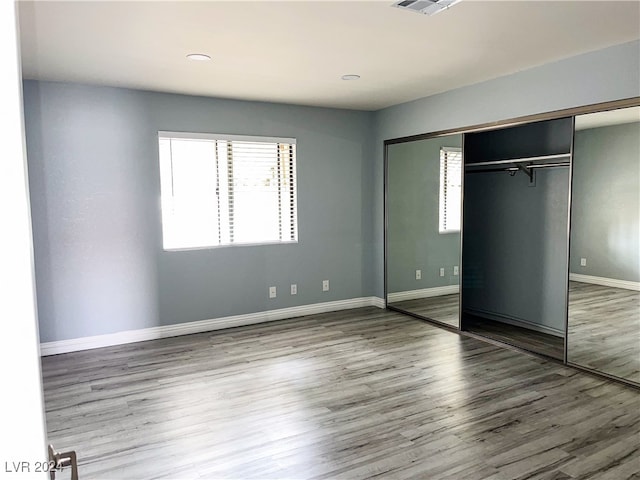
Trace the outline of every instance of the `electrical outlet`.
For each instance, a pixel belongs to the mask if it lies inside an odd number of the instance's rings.
[[[296,295],[297,293],[297,284],[291,284],[290,291],[291,295]]]
[[[420,271],[419,269],[415,271],[415,278],[416,280],[420,280],[422,278],[421,273],[421,269]]]
[[[269,286],[269,298],[276,298],[276,288],[275,286],[271,286],[270,288]]]
[[[329,280],[323,280],[322,285],[322,291],[329,291]]]
[[[580,266],[584,267],[587,266],[587,259],[585,258],[581,258],[580,261]]]
[[[459,265],[458,267],[457,265],[453,267],[453,275],[455,276],[459,275]]]
[[[440,267],[439,272],[440,277],[444,277],[445,275],[445,269]]]

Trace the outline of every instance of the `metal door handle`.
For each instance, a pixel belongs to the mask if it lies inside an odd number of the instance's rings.
[[[52,445],[48,445],[48,453],[50,461],[54,462],[54,467],[50,471],[50,480],[55,480],[56,476],[56,472],[60,471],[64,468],[70,466],[71,468],[71,480],[78,480],[77,457],[75,451],[61,452],[56,452]]]

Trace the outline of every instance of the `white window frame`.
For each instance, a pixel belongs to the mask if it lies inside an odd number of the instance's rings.
[[[168,131],[158,131],[158,137],[161,189],[161,196],[163,247],[165,251],[191,250],[256,245],[290,244],[298,242],[297,193],[296,138],[274,137]],[[233,159],[231,142],[246,143],[274,144],[274,148],[289,147],[287,155],[281,157],[280,149],[276,155],[276,168],[278,175],[276,183],[278,191],[278,239],[269,239],[254,241],[234,240],[234,209],[230,207],[236,188],[233,181],[229,176],[237,162],[242,160]],[[173,207],[174,197],[173,186],[174,176],[172,163],[174,159],[171,151],[168,158],[163,153],[162,141],[173,140],[211,141],[215,152],[212,156],[212,177],[216,183],[214,195],[218,201],[211,207],[211,224],[215,229],[217,221],[217,241],[210,240],[189,245],[175,241],[175,227],[178,223]],[[287,230],[283,232],[282,227],[283,212],[287,213]],[[281,188],[285,189],[286,205],[280,203]],[[223,149],[227,153],[222,160],[218,155],[220,145],[224,145]]]
[[[459,233],[460,229],[462,184],[462,150],[458,147],[440,147],[439,208],[439,225],[438,229],[440,234],[455,233]],[[456,202],[458,207],[456,212],[450,211],[455,208]],[[451,201],[452,196],[457,197],[457,201]]]

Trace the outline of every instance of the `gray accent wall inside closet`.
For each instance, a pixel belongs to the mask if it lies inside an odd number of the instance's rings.
[[[364,112],[238,101],[62,83],[24,81],[24,102],[34,239],[36,277],[41,341],[48,342],[262,311],[372,295],[373,279],[362,274],[372,261],[368,235],[372,227],[371,149],[372,113]],[[299,244],[248,246],[167,252],[162,250],[157,135],[158,130],[296,137],[297,147]],[[268,286],[278,286],[278,298],[268,299]],[[321,292],[323,279],[330,279],[331,291]],[[289,284],[298,284],[298,295],[289,296]]]
[[[640,282],[640,122],[580,130],[575,133],[572,199],[571,249],[570,269],[572,273],[636,282]],[[587,258],[587,265],[583,267],[579,264],[581,258]]]
[[[568,200],[569,182],[569,168],[537,170],[535,186],[529,186],[529,178],[521,172],[512,177],[506,173],[489,173],[465,174],[464,199],[463,259],[463,310],[517,321],[546,328],[547,333],[562,334],[566,315]]]

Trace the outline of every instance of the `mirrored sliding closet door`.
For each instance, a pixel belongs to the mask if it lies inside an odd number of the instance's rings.
[[[388,145],[387,150],[386,206],[387,220],[387,265],[387,306],[457,328],[459,323],[460,210],[461,206],[462,134],[456,134]]]
[[[640,106],[576,116],[574,144],[571,217],[568,325],[568,362],[640,384],[640,129]]]

